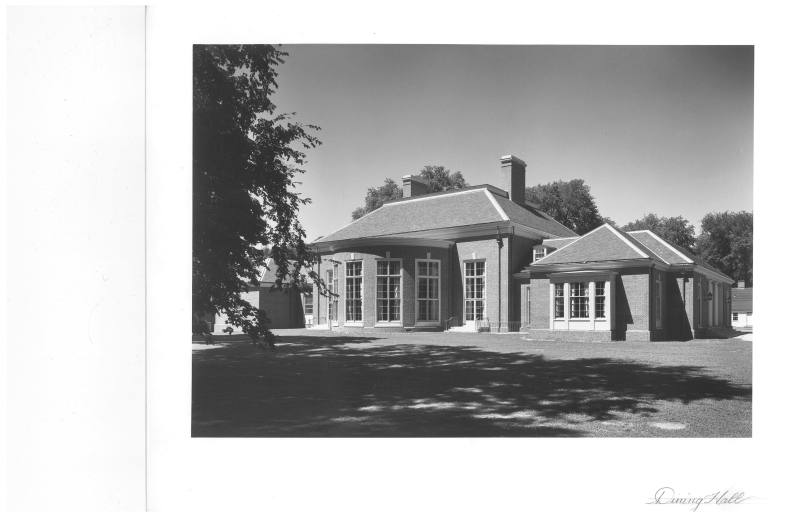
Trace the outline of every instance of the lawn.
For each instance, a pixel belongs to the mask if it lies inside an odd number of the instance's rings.
[[[276,350],[254,348],[245,336],[217,336],[213,347],[196,341],[192,351],[193,371],[192,436],[197,437],[385,437],[442,436],[747,437],[751,436],[751,342],[737,339],[647,343],[621,342],[599,344],[532,342],[517,334],[400,333],[368,335],[353,335],[301,329],[278,331]]]

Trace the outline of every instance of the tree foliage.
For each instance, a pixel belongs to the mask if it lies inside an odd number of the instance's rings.
[[[705,215],[701,222],[701,233],[697,240],[697,250],[702,259],[721,271],[735,280],[744,280],[747,286],[752,286],[753,276],[753,213],[745,211],[735,212],[710,213]]]
[[[448,169],[439,165],[433,166],[427,165],[422,168],[418,174],[419,179],[427,185],[429,193],[440,192],[464,188],[468,185],[465,181],[460,171],[453,173]],[[386,178],[381,186],[368,188],[363,206],[356,208],[352,213],[352,219],[355,220],[377,209],[386,202],[402,198],[402,188],[392,179]]]
[[[671,243],[687,249],[694,252],[696,239],[694,226],[689,223],[689,221],[681,216],[669,217],[660,217],[653,213],[649,213],[641,218],[627,224],[620,228],[625,231],[644,230],[649,230],[653,232]]]
[[[368,188],[365,198],[365,206],[359,207],[352,212],[352,219],[355,220],[373,211],[382,206],[385,202],[402,198],[402,188],[398,186],[396,182],[390,178],[386,178],[382,186]]]
[[[269,248],[279,283],[302,286],[306,281],[303,271],[306,267],[313,281],[320,284],[310,267],[315,259],[305,245],[305,233],[297,218],[298,208],[309,201],[296,192],[296,176],[304,172],[305,151],[321,143],[314,134],[320,128],[293,122],[293,114],[279,113],[271,98],[277,87],[277,66],[283,62],[287,53],[269,45],[194,45],[193,54],[193,315],[224,314],[230,324],[240,327],[254,339],[273,343],[266,314],[242,299],[241,293],[259,281],[259,274],[266,264],[265,250]]]
[[[574,179],[567,181],[561,180],[526,188],[525,195],[527,200],[537,205],[563,225],[579,234],[583,234],[603,224],[604,220],[598,210],[593,197],[590,192],[590,187],[581,179]]]
[[[429,192],[433,193],[461,189],[468,185],[464,179],[462,174],[459,170],[453,173],[448,169],[440,165],[433,166],[427,165],[422,168],[418,174],[422,181],[427,184]]]

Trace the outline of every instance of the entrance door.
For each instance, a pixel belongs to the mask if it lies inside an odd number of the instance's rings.
[[[485,261],[480,260],[478,261],[469,261],[464,263],[465,280],[464,284],[465,288],[465,307],[464,314],[465,324],[474,326],[476,329],[485,318]]]

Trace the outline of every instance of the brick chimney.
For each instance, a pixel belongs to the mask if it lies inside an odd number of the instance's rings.
[[[419,178],[421,177],[408,174],[402,177],[403,198],[408,198],[414,196],[428,193],[428,185]]]
[[[508,193],[511,200],[519,204],[525,204],[525,199],[526,163],[519,158],[513,155],[501,156],[501,169],[503,180],[502,186]]]

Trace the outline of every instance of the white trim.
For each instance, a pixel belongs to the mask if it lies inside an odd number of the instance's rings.
[[[644,229],[645,230],[630,231],[629,233],[643,232],[647,233],[666,246],[677,255],[684,259],[688,263],[696,263],[690,258],[685,255],[668,242],[650,230]]]
[[[387,258],[375,257],[375,263],[376,267],[375,274],[375,316],[375,327],[384,327],[403,326],[403,262],[402,258]],[[378,277],[398,277],[394,275],[379,275],[377,269],[377,264],[380,262],[397,262],[400,264],[399,271],[400,285],[399,292],[400,296],[399,300],[400,306],[400,311],[399,320],[378,320],[378,301],[382,299],[378,299]],[[393,300],[388,298],[382,300]],[[363,316],[363,308],[362,310],[362,318]]]
[[[609,224],[607,223],[603,225],[607,227],[617,236],[627,244],[643,258],[651,258],[636,246],[630,241],[619,231]]]
[[[441,284],[441,280],[442,272],[440,259],[431,259],[429,253],[427,258],[419,258],[415,259],[414,281],[414,286],[415,290],[414,295],[415,304],[414,313],[414,317],[415,326],[424,327],[433,327],[441,325],[441,307],[442,303]],[[419,297],[418,299],[420,277],[419,272],[419,262],[437,262],[437,278],[437,320],[418,320],[419,316]],[[428,275],[423,278],[433,278],[433,276]],[[434,300],[432,299],[424,299],[427,300]]]
[[[505,221],[509,221],[509,217],[505,212],[500,206],[496,199],[495,200],[493,196],[487,189],[483,189],[483,190],[487,197],[494,207],[498,212],[501,217],[501,219]]]

